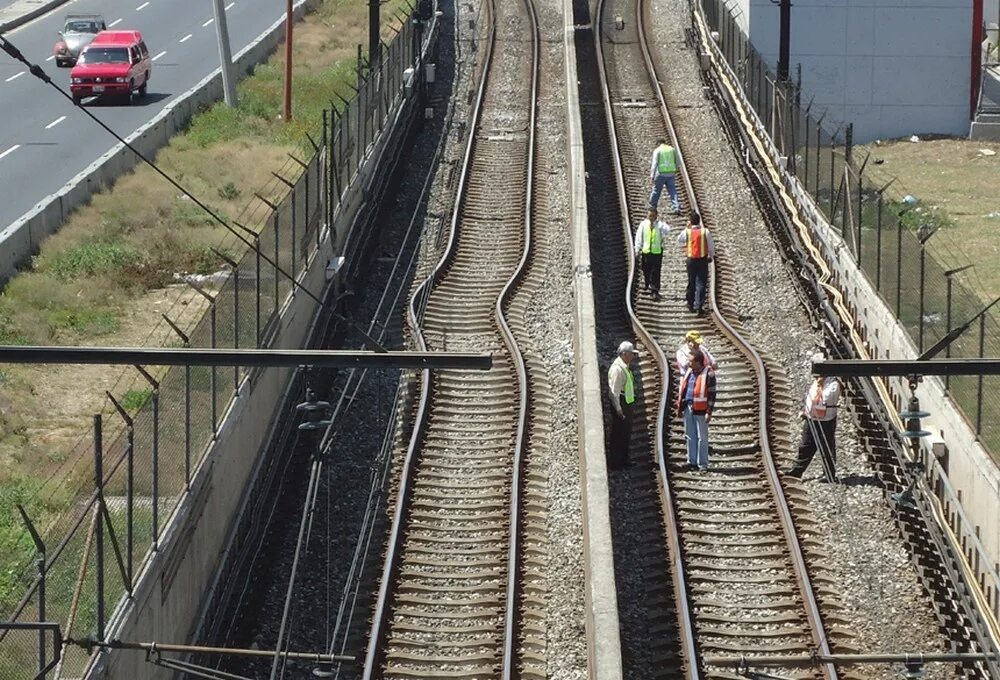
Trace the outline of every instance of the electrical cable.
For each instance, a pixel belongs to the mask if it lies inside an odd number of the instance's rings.
[[[276,272],[286,278],[297,288],[318,304],[320,308],[326,309],[339,321],[351,327],[372,344],[375,351],[386,352],[385,348],[351,321],[334,310],[328,308],[322,299],[288,273],[272,258],[261,251],[245,236],[237,230],[213,210],[111,128],[55,83],[39,65],[31,63],[9,40],[0,35],[0,48],[10,56],[28,67],[31,74],[54,89],[84,113],[169,183],[192,201],[216,222],[227,230],[247,247],[257,252],[262,259],[274,268]]]

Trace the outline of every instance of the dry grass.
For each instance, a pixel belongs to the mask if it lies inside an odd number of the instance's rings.
[[[947,268],[959,267],[969,263],[976,265],[968,279],[985,302],[1000,295],[1000,207],[998,192],[1000,185],[1000,143],[957,139],[939,139],[915,143],[899,140],[863,147],[872,154],[865,173],[882,185],[894,177],[898,178],[889,192],[895,195],[911,194],[930,209],[938,209],[944,228],[929,241],[930,252]],[[982,154],[981,149],[992,150],[996,155]]]

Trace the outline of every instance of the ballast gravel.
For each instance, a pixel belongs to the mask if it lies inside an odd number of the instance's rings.
[[[683,105],[672,111],[686,160],[698,166],[703,198],[715,220],[720,259],[728,259],[739,276],[741,320],[751,340],[788,374],[796,391],[796,410],[810,380],[809,356],[820,347],[821,335],[814,331],[787,276],[779,254],[712,105],[703,90],[696,51],[684,46],[684,27],[691,25],[688,4],[685,0],[651,0],[653,48],[670,98]],[[817,457],[802,481],[811,511],[819,522],[831,572],[859,652],[882,653],[892,652],[909,653],[944,651],[947,647],[931,605],[889,512],[883,490],[876,486],[848,409],[842,409],[838,424],[838,474],[847,481],[841,485],[820,482],[822,470]],[[851,672],[863,678],[898,678],[900,669],[883,666],[853,666]],[[955,668],[942,664],[927,664],[927,678],[954,678]],[[797,427],[797,412],[782,414]],[[795,453],[786,451],[786,462]]]

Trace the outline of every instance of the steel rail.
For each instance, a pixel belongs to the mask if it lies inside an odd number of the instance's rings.
[[[603,47],[603,21],[605,0],[599,0],[593,20],[594,42],[613,162],[612,167],[616,180],[628,265],[627,285],[624,294],[624,300],[632,328],[655,363],[662,386],[657,405],[654,448],[662,490],[661,507],[664,514],[668,548],[672,559],[672,578],[675,594],[681,651],[686,663],[688,680],[697,680],[700,676],[698,668],[692,614],[688,604],[688,587],[677,527],[679,523],[676,513],[666,467],[667,454],[665,440],[668,406],[670,371],[668,360],[660,345],[639,319],[634,308],[632,292],[635,286],[636,264],[632,244],[631,219],[616,125],[613,113]]]
[[[812,638],[818,647],[830,652],[800,547],[797,542],[791,516],[778,479],[768,440],[766,371],[762,359],[724,317],[719,306],[715,284],[709,287],[710,306],[723,332],[751,362],[759,384],[757,417],[766,474],[773,495],[778,505],[781,524],[793,563],[796,581],[806,607]],[[662,451],[666,400],[670,383],[665,380],[657,422],[657,452],[663,491],[662,501],[667,532],[668,548],[671,550],[681,652],[686,661],[687,677],[696,679],[699,675],[695,629],[689,602],[689,592],[684,569],[672,494],[666,470],[666,457]],[[658,101],[661,115],[680,160],[679,171],[691,208],[698,210],[695,188],[684,162],[680,144],[668,110],[646,37],[645,6],[641,0],[637,0],[636,13],[639,41],[648,79]],[[605,97],[606,114],[608,119],[620,199],[628,243],[632,234],[628,226],[627,201],[616,132],[605,68],[601,33],[604,4],[601,0],[597,15],[597,35],[598,61]],[[630,272],[626,300],[637,334],[649,336],[633,311],[631,292],[634,285],[634,257],[629,249]],[[835,669],[829,665],[823,669],[826,677],[837,678]],[[649,345],[659,350],[659,344],[650,337]]]
[[[528,137],[527,176],[524,216],[524,232],[522,256],[515,271],[496,301],[495,316],[517,373],[519,386],[518,422],[512,469],[512,481],[510,503],[510,516],[511,528],[508,552],[507,586],[503,659],[501,670],[503,680],[512,680],[515,676],[515,648],[518,638],[519,605],[521,565],[520,534],[521,502],[523,489],[523,470],[527,437],[526,432],[528,409],[528,378],[524,358],[505,316],[504,308],[517,286],[523,279],[532,250],[532,216],[534,205],[534,190],[535,133],[537,117],[540,33],[536,9],[533,0],[523,0],[531,20],[532,32],[532,75]]]
[[[528,406],[528,392],[525,362],[503,312],[505,304],[523,276],[531,253],[531,215],[533,207],[534,143],[539,64],[539,39],[537,15],[532,0],[523,0],[531,21],[533,42],[531,96],[528,128],[526,200],[524,215],[524,244],[519,262],[494,304],[494,320],[511,357],[518,383],[517,431],[515,438],[509,506],[510,518],[501,676],[506,680],[517,677],[516,654],[521,551],[519,537],[521,509],[523,456],[527,438],[525,434]],[[386,638],[391,605],[393,584],[399,569],[406,522],[417,469],[417,461],[430,417],[431,381],[429,371],[422,372],[421,390],[415,424],[409,441],[401,475],[400,490],[396,505],[363,676],[366,680],[375,677],[384,654],[382,650]],[[464,153],[451,217],[447,244],[434,269],[415,291],[410,301],[408,319],[420,351],[428,351],[423,328],[423,311],[434,285],[442,280],[457,252],[459,225],[473,169],[473,152],[493,63],[497,27],[494,1],[485,3],[490,21],[490,27],[477,94],[469,126],[469,136]]]
[[[819,309],[828,336],[851,350],[851,355],[863,360],[875,359],[863,337],[853,309],[834,281],[834,273],[822,250],[824,244],[810,231],[808,211],[803,206],[803,198],[792,183],[785,183],[780,172],[775,149],[732,70],[715,41],[702,13],[692,4],[692,24],[702,46],[714,65],[711,77],[720,95],[721,104],[730,109],[735,123],[734,137],[744,146],[748,165],[751,154],[761,162],[761,173],[751,167],[751,176],[756,176],[768,199],[774,201],[786,222],[785,234],[803,269],[811,273],[811,277],[802,276],[797,282],[816,300],[825,301]],[[996,650],[1000,632],[993,610],[981,587],[970,559],[965,556],[965,541],[953,532],[942,503],[935,494],[920,492],[913,495],[918,507],[918,518],[896,520],[905,534],[918,521],[939,547],[941,568],[953,581],[955,591],[966,587],[971,597],[966,615],[984,647]],[[887,434],[904,428],[886,379],[858,378],[858,387],[865,401],[872,405],[873,416]],[[899,467],[914,460],[913,452],[890,436],[889,451]],[[989,672],[1000,678],[1000,666],[988,658]],[[961,598],[961,607],[967,604],[966,598]]]
[[[758,417],[761,451],[768,481],[779,512],[779,517],[792,560],[795,574],[816,649],[821,656],[832,654],[820,611],[786,496],[780,481],[770,443],[770,429],[767,422],[768,404],[768,380],[766,367],[762,358],[750,342],[743,337],[729,322],[719,305],[715,271],[716,264],[713,260],[710,264],[710,284],[708,294],[713,313],[722,330],[749,359],[758,380]],[[636,15],[641,47],[650,81],[659,101],[661,113],[679,157],[681,145],[668,109],[656,68],[646,37],[645,20],[648,6],[644,0],[636,0]],[[687,195],[693,210],[699,211],[697,205],[697,194],[686,165],[682,161],[678,168],[687,189]],[[838,678],[837,669],[831,662],[823,666],[823,675],[831,680]]]
[[[418,452],[428,424],[431,381],[430,370],[424,369],[421,373],[421,389],[413,428],[401,469],[399,488],[375,607],[362,676],[363,680],[373,680],[377,675],[382,658],[382,651],[391,605],[392,587],[399,569],[402,544],[405,534],[403,526],[408,515],[417,465]],[[415,291],[409,303],[408,320],[419,352],[428,352],[426,340],[421,329],[423,308],[421,301],[425,300],[433,283],[440,277],[450,257],[457,233],[457,214],[453,214],[450,226],[448,246],[433,270]],[[489,73],[496,33],[495,17],[492,0],[487,3],[490,27],[475,105],[469,129],[476,130]],[[469,165],[475,138],[470,132],[463,157],[463,169]],[[455,203],[465,190],[466,174],[463,170],[460,176]]]

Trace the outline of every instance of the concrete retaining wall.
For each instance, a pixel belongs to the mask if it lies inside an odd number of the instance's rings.
[[[138,156],[121,144],[116,144],[56,193],[42,199],[39,204],[0,233],[0,283],[7,282],[16,272],[17,268],[37,252],[41,242],[60,228],[73,210],[90,200],[94,193],[108,188],[123,174],[140,162]],[[125,139],[149,159],[178,132],[185,128],[195,114],[223,98],[221,68],[217,70],[169,104],[154,118]],[[233,58],[237,74],[247,74],[276,48],[284,37],[284,19],[279,19]],[[298,20],[319,0],[296,0],[295,15]]]

